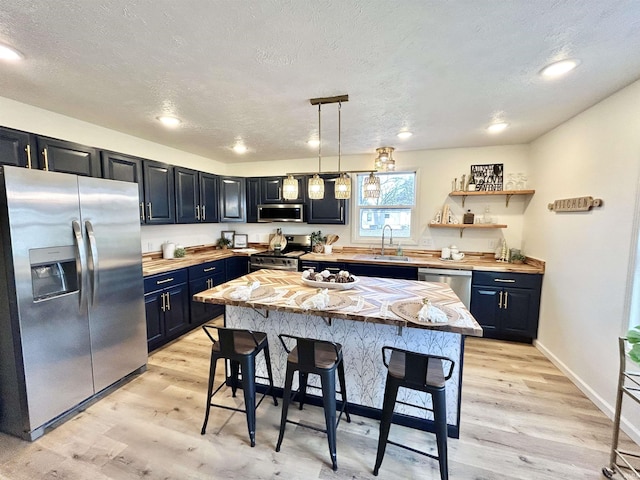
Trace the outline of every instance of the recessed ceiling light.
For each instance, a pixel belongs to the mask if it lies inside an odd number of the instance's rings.
[[[318,139],[311,139],[306,143],[311,147],[318,147],[319,143],[320,143]]]
[[[563,75],[569,72],[574,69],[578,66],[580,62],[574,59],[568,59],[555,62],[545,67],[540,71],[540,75],[544,77],[551,78],[555,78]]]
[[[248,149],[245,145],[241,143],[236,143],[238,144],[234,145],[233,149],[236,153],[241,154],[245,153]]]
[[[25,56],[15,49],[9,46],[4,44],[0,44],[0,60],[5,60],[12,61],[21,60]]]
[[[181,120],[176,117],[170,116],[165,116],[167,115],[163,116],[158,116],[157,119],[159,121],[165,126],[174,128],[181,124]]]
[[[397,137],[401,139],[406,139],[412,136],[413,135],[412,132],[408,131],[402,131],[397,134]]]
[[[509,124],[504,122],[500,122],[498,123],[494,123],[490,125],[487,127],[487,131],[491,133],[497,133],[501,132],[506,129],[509,125]]]

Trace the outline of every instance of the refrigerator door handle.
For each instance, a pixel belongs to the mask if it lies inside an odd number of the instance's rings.
[[[83,276],[86,269],[84,251],[85,253],[84,241],[81,228],[79,221],[75,220],[72,222],[76,251],[76,269],[78,277],[79,293],[80,291],[79,302],[79,308],[82,312],[86,303],[86,293],[83,284]]]
[[[85,223],[85,227],[89,241],[88,271],[90,276],[92,295],[92,305],[97,305],[97,294],[99,279],[99,261],[96,240],[92,224],[88,219]]]

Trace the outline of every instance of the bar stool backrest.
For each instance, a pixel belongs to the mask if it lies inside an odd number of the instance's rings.
[[[403,378],[408,384],[412,384],[422,388],[433,385],[430,381],[430,368],[434,372],[438,372],[437,378],[446,381],[451,377],[455,363],[447,357],[429,354],[414,352],[393,347],[386,346],[382,348],[383,360],[386,367],[389,368],[389,363],[386,352],[392,352],[404,357],[404,373]],[[448,363],[448,372],[444,374],[442,366],[443,361]]]
[[[238,353],[236,349],[236,334],[241,333],[250,335],[254,341],[256,348],[259,343],[253,332],[249,330],[228,328],[224,327],[219,327],[211,325],[204,325],[203,329],[214,345],[218,345],[220,353],[225,356],[230,356]],[[213,337],[209,331],[209,329],[217,331],[218,337],[218,341]]]
[[[316,355],[316,348],[326,356],[327,350],[335,352],[335,356],[332,360],[333,362],[337,362],[340,356],[337,345],[334,343],[329,341],[309,338],[299,337],[284,334],[280,334],[279,337],[283,346],[287,353],[291,353],[291,351],[285,342],[283,338],[289,338],[296,341],[298,364],[303,370],[319,367],[316,363],[317,356]]]

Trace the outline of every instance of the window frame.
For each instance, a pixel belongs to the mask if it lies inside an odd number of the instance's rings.
[[[414,246],[418,245],[416,237],[419,232],[417,224],[418,220],[419,190],[419,168],[409,168],[401,170],[389,172],[376,172],[375,174],[381,176],[385,175],[404,174],[414,174],[414,201],[413,205],[404,204],[396,205],[359,205],[360,192],[356,192],[352,197],[351,202],[352,219],[351,240],[352,244],[370,244],[381,241],[382,237],[382,229],[379,235],[371,236],[361,236],[360,232],[361,210],[376,209],[380,210],[409,209],[411,223],[408,237],[395,237],[393,242],[397,244],[397,239],[403,245]],[[356,176],[356,190],[358,187],[360,178],[364,178],[368,177],[369,173],[358,174]]]

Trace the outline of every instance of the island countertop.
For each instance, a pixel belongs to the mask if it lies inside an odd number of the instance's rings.
[[[304,313],[317,316],[391,325],[396,326],[436,330],[473,336],[482,336],[482,328],[447,284],[371,277],[359,277],[358,282],[353,288],[346,290],[330,290],[330,295],[337,295],[341,297],[343,305],[332,310],[305,310],[300,305],[300,299],[317,292],[318,288],[310,287],[303,283],[300,272],[293,272],[263,269],[194,295],[193,299],[198,302],[240,306],[266,311],[271,310],[295,313]],[[407,320],[393,312],[394,307],[409,301],[421,301],[427,297],[437,306],[441,306],[453,315],[447,323],[420,322]],[[259,282],[264,291],[273,291],[271,295],[246,301],[231,299],[229,294],[239,287],[255,281]]]

